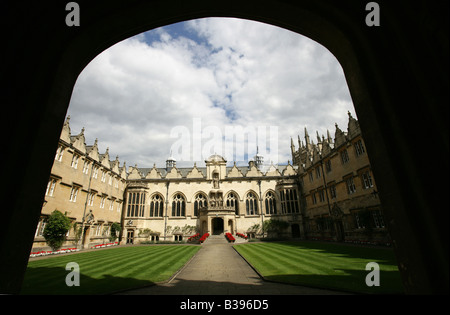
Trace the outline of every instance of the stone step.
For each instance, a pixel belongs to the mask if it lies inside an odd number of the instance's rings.
[[[215,235],[211,235],[205,240],[204,244],[224,244],[229,243],[224,234],[223,233],[221,234]],[[233,236],[235,237],[235,242],[233,243],[244,243],[248,241],[244,239],[237,236]]]

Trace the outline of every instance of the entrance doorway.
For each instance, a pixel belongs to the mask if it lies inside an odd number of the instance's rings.
[[[127,230],[127,237],[126,244],[133,244],[134,238],[134,230]]]
[[[223,233],[224,231],[224,220],[221,218],[215,218],[213,219],[212,220],[212,234],[214,235],[218,235]]]
[[[292,237],[295,238],[299,238],[300,236],[300,229],[299,224],[292,224],[291,227],[292,233]]]

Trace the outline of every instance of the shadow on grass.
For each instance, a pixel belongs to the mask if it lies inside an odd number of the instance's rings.
[[[273,275],[265,276],[264,280],[280,283],[286,283],[324,289],[337,290],[347,292],[367,294],[404,294],[404,289],[402,285],[399,273],[394,271],[380,271],[380,286],[367,286],[365,280],[369,272],[369,271],[339,269],[344,274],[340,275],[311,275],[293,274]]]
[[[151,281],[141,279],[118,277],[110,275],[106,272],[98,278],[94,278],[80,273],[79,278],[79,286],[66,286],[66,278],[69,274],[69,279],[75,279],[70,275],[71,270],[66,270],[60,267],[37,267],[31,268],[29,267],[26,272],[20,295],[94,295],[109,294],[135,288],[139,288],[156,284]]]
[[[379,260],[377,261],[383,260],[387,263],[397,265],[393,249],[389,247],[382,247],[362,246],[351,244],[341,243],[306,241],[286,241],[284,242],[276,242],[287,246],[302,249],[307,249],[319,252],[325,252],[330,254],[334,254],[345,257],[358,258],[371,259],[374,261]]]

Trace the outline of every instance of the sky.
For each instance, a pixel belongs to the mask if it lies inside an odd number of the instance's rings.
[[[179,167],[203,166],[209,155],[218,154],[223,155],[230,165],[247,165],[257,152],[264,157],[265,163],[284,164],[292,160],[290,146],[292,137],[297,150],[297,136],[304,140],[304,127],[316,144],[316,130],[322,137],[329,130],[333,138],[336,122],[342,131],[347,131],[348,111],[357,119],[342,68],[335,57],[323,46],[304,36],[275,26],[253,21],[231,18],[206,18],[182,22],[151,30],[119,42],[94,58],[80,74],[74,87],[68,111],[72,136],[79,133],[84,126],[87,145],[92,145],[97,137],[100,154],[108,148],[112,161],[118,154],[121,165],[144,167],[164,167],[166,160],[171,154]]]

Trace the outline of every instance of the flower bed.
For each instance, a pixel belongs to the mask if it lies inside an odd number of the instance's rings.
[[[192,242],[198,240],[200,236],[200,233],[196,233],[195,235],[190,236],[187,240],[187,242]]]
[[[200,243],[202,243],[209,237],[209,233],[204,233],[206,234],[203,234],[199,240]]]
[[[118,242],[114,242],[114,243],[96,244],[98,245],[91,246],[91,249],[105,248],[107,247],[114,246],[118,245]]]
[[[76,248],[64,248],[66,249],[62,249],[55,251],[42,251],[32,252],[30,253],[30,257],[37,257],[50,255],[66,253],[78,251],[80,250]]]
[[[229,242],[234,242],[235,240],[235,239],[231,233],[225,233],[225,236]]]
[[[247,240],[248,236],[241,233],[236,233],[236,235],[243,238]]]

